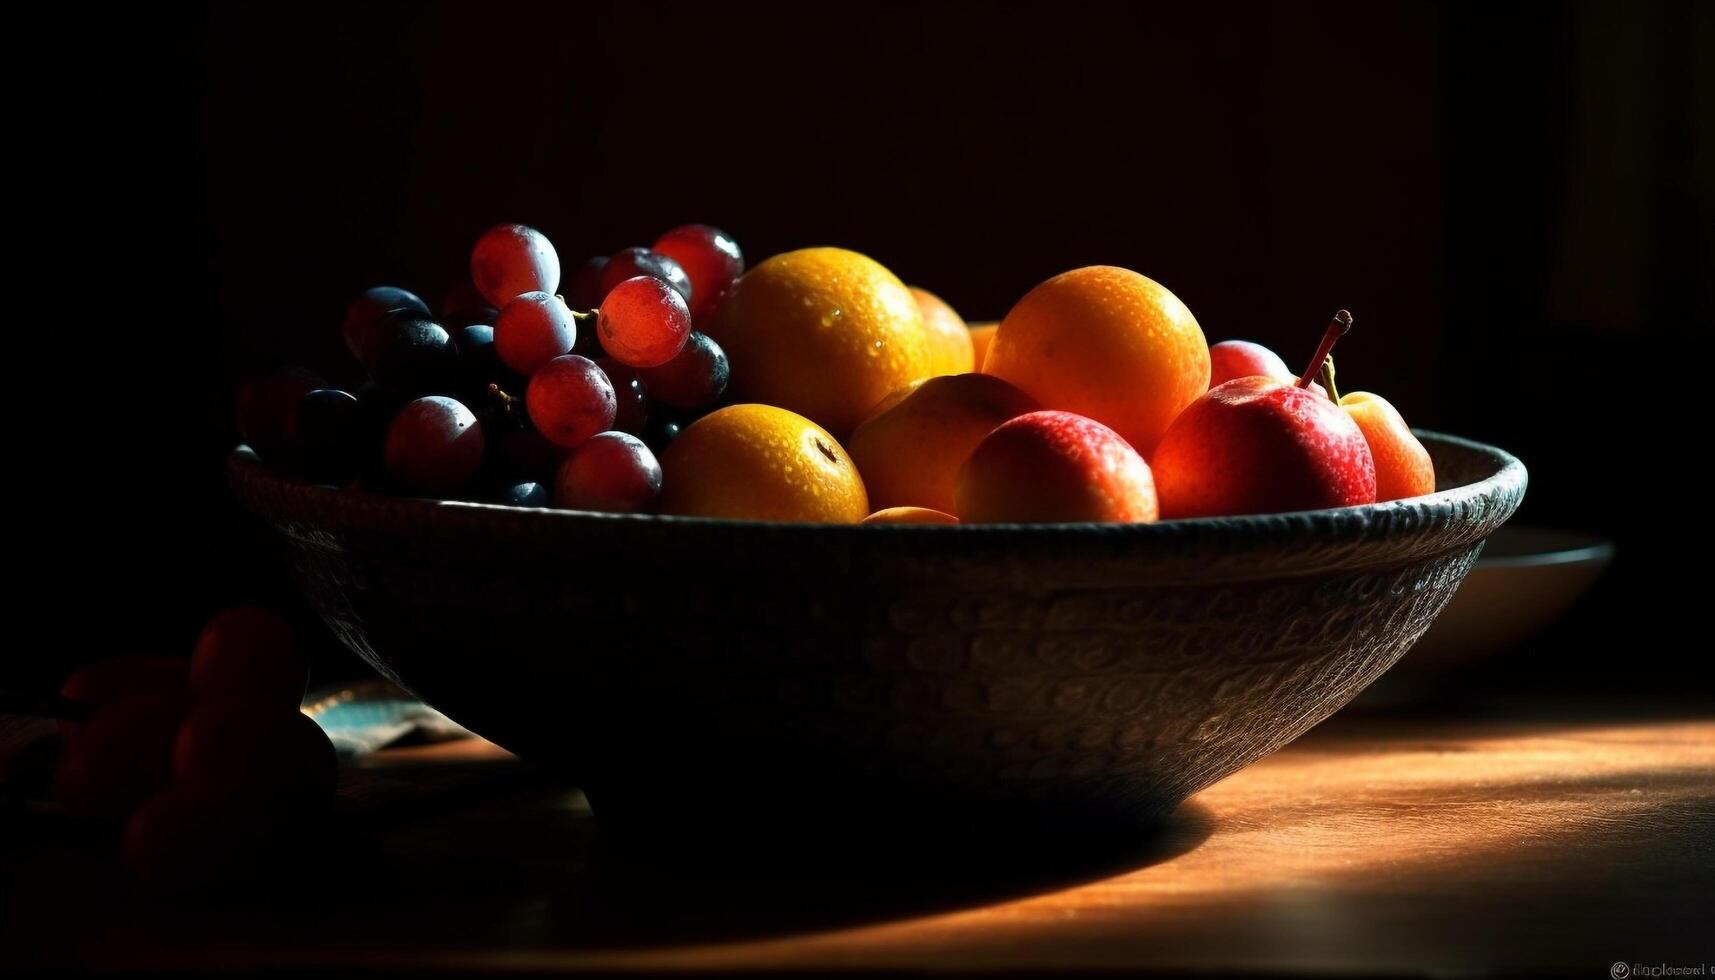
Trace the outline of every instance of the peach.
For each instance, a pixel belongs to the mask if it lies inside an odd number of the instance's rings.
[[[1062,411],[1039,411],[1019,416],[998,427],[981,441],[957,475],[957,515],[965,523],[1026,522],[1154,522],[1159,515],[1152,470],[1134,448],[1115,431],[1091,419]]]
[[[1398,411],[1382,397],[1368,392],[1357,391],[1344,394],[1339,402],[1361,431],[1374,459],[1377,502],[1395,500],[1435,492],[1435,479],[1433,464],[1427,451],[1412,432]]]
[[[954,485],[959,468],[981,440],[1003,422],[1039,408],[1035,401],[1012,385],[991,375],[971,373],[926,379],[883,400],[876,413],[858,427],[846,445],[868,489],[870,504],[876,511],[905,505],[952,512],[954,508]]]
[[[1076,413],[1108,425],[1144,455],[1150,453],[1175,416],[1207,389],[1210,375],[1210,354],[1201,328],[1186,306],[1168,289],[1137,272],[1110,266],[1092,266],[1063,272],[1028,292],[1003,319],[988,351],[983,371],[1010,381],[1048,408]]]
[[[974,350],[966,323],[954,309],[936,295],[918,287],[910,287],[910,292],[921,310],[929,347],[931,376],[960,374],[976,370]]]

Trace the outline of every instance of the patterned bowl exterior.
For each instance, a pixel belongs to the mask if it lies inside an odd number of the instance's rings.
[[[996,821],[1080,833],[1163,815],[1192,793],[1279,748],[1337,710],[1403,655],[1453,595],[1489,535],[1515,511],[1527,485],[1524,467],[1504,451],[1451,437],[1421,432],[1444,489],[1424,498],[1337,510],[1134,525],[843,526],[772,524],[571,512],[401,498],[309,485],[269,473],[241,450],[230,462],[231,483],[244,505],[279,532],[295,580],[337,636],[378,669],[475,731],[581,782],[606,821],[669,824],[714,799],[743,800],[746,826],[816,827],[834,821]]]

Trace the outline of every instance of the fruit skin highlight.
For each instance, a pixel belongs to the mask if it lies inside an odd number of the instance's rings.
[[[942,511],[923,507],[903,506],[878,510],[865,518],[861,523],[866,525],[897,524],[957,525],[961,522],[953,515]]]
[[[668,444],[661,457],[663,491],[658,503],[659,513],[744,520],[858,523],[871,513],[863,480],[847,453],[825,429],[790,411],[770,405],[742,404],[724,407],[694,422]]]
[[[1053,276],[1027,293],[1003,319],[990,346],[983,370],[1013,383],[1048,408],[1076,413],[1108,425],[1148,457],[1175,416],[1207,389],[1210,372],[1209,350],[1202,330],[1186,306],[1168,289],[1137,272],[1112,266],[1090,266]]]
[[[963,319],[951,306],[929,291],[916,287],[909,288],[923,316],[926,337],[930,350],[931,364],[930,373],[935,376],[960,374],[976,370],[975,353],[969,329]]]
[[[879,511],[907,505],[952,513],[956,511],[955,486],[959,469],[985,436],[1003,423],[1041,407],[1034,400],[1004,380],[990,375],[968,373],[927,379],[884,401],[882,410],[859,426],[848,442],[850,453],[864,478],[871,505]]]
[[[775,405],[805,416],[837,436],[847,435],[891,392],[931,373],[931,356],[918,304],[906,287],[887,269],[866,256],[844,249],[821,247],[776,254],[739,277],[711,319],[707,333],[727,352],[732,369],[730,389],[733,398]]]
[[[1154,522],[1159,511],[1151,468],[1132,446],[1110,428],[1088,418],[1061,411],[1036,411],[1010,420],[983,438],[961,469],[956,479],[957,516],[965,523]]]
[[[1397,410],[1381,396],[1367,392],[1357,391],[1344,394],[1338,402],[1362,432],[1374,460],[1377,502],[1407,498],[1435,492],[1435,481],[1433,463],[1428,453]]]
[[[973,349],[973,358],[974,370],[983,372],[987,354],[999,325],[998,322],[975,323],[969,326],[970,338]]]
[[[1295,384],[1262,377],[1245,377],[1224,383],[1197,400],[1176,419],[1161,440],[1151,458],[1164,519],[1273,513],[1368,504],[1376,500],[1375,464],[1364,436],[1350,416],[1326,397]]]

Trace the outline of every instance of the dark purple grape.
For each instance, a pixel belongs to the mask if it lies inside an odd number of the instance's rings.
[[[485,443],[483,429],[472,412],[461,402],[445,396],[429,396],[417,399],[405,405],[389,425],[384,446],[384,463],[387,477],[408,491],[443,496],[456,492],[469,484],[479,472],[483,462]]]
[[[429,317],[429,308],[419,297],[407,290],[390,286],[378,286],[365,290],[346,310],[343,325],[343,333],[346,346],[353,356],[361,360],[370,329],[388,314],[409,313]]]
[[[241,437],[264,462],[276,469],[290,469],[294,464],[291,432],[295,424],[298,403],[308,391],[326,386],[322,379],[306,371],[291,369],[246,382],[239,390],[236,401],[236,423]]]
[[[598,307],[604,294],[601,286],[604,270],[610,261],[607,256],[595,256],[586,260],[573,278],[566,294],[566,299],[571,308],[579,311],[586,312]]]
[[[685,424],[676,418],[657,411],[647,420],[642,437],[646,445],[659,456],[666,448],[680,433]]]
[[[667,282],[688,305],[692,298],[692,286],[688,274],[675,260],[647,248],[633,247],[616,253],[603,269],[600,291],[604,302],[607,294],[624,281],[640,276],[647,276]]]
[[[549,483],[570,451],[548,440],[533,429],[519,429],[501,433],[494,442],[487,462],[496,483],[536,482]]]
[[[364,424],[363,409],[356,397],[346,391],[329,388],[317,388],[306,393],[299,401],[292,433],[294,452],[299,470],[310,480],[339,485],[348,483],[360,473],[370,441]]]
[[[504,486],[496,496],[496,502],[507,505],[525,507],[547,507],[549,503],[549,492],[546,484],[534,481],[523,481]]]
[[[637,370],[609,357],[597,357],[596,363],[608,377],[617,396],[617,407],[611,429],[641,436],[649,415],[649,393]]]
[[[458,356],[447,331],[437,323],[417,314],[394,314],[379,321],[371,328],[361,359],[372,380],[386,388],[412,396],[451,392],[456,385],[458,374]]]
[[[458,356],[461,388],[474,399],[480,400],[487,392],[488,386],[493,384],[509,391],[523,391],[524,379],[500,362],[494,343],[494,330],[491,326],[473,324],[452,330],[453,344]]]
[[[702,408],[716,403],[725,391],[730,375],[730,367],[725,353],[713,339],[700,332],[692,332],[679,353],[666,363],[656,367],[640,369],[640,373],[652,397],[665,404],[682,409]]]
[[[439,321],[452,328],[477,323],[492,325],[497,312],[471,283],[464,280],[447,292],[441,303]]]

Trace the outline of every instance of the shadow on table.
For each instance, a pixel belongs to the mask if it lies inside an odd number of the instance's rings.
[[[543,939],[583,946],[627,946],[719,941],[847,926],[954,911],[1063,889],[1167,861],[1193,850],[1210,836],[1215,823],[1209,810],[1189,802],[1157,824],[1123,837],[1047,838],[975,836],[955,844],[944,840],[932,848],[903,841],[879,842],[840,856],[841,841],[787,842],[766,860],[737,852],[693,863],[607,838],[596,840],[589,872],[571,893],[549,903]]]

